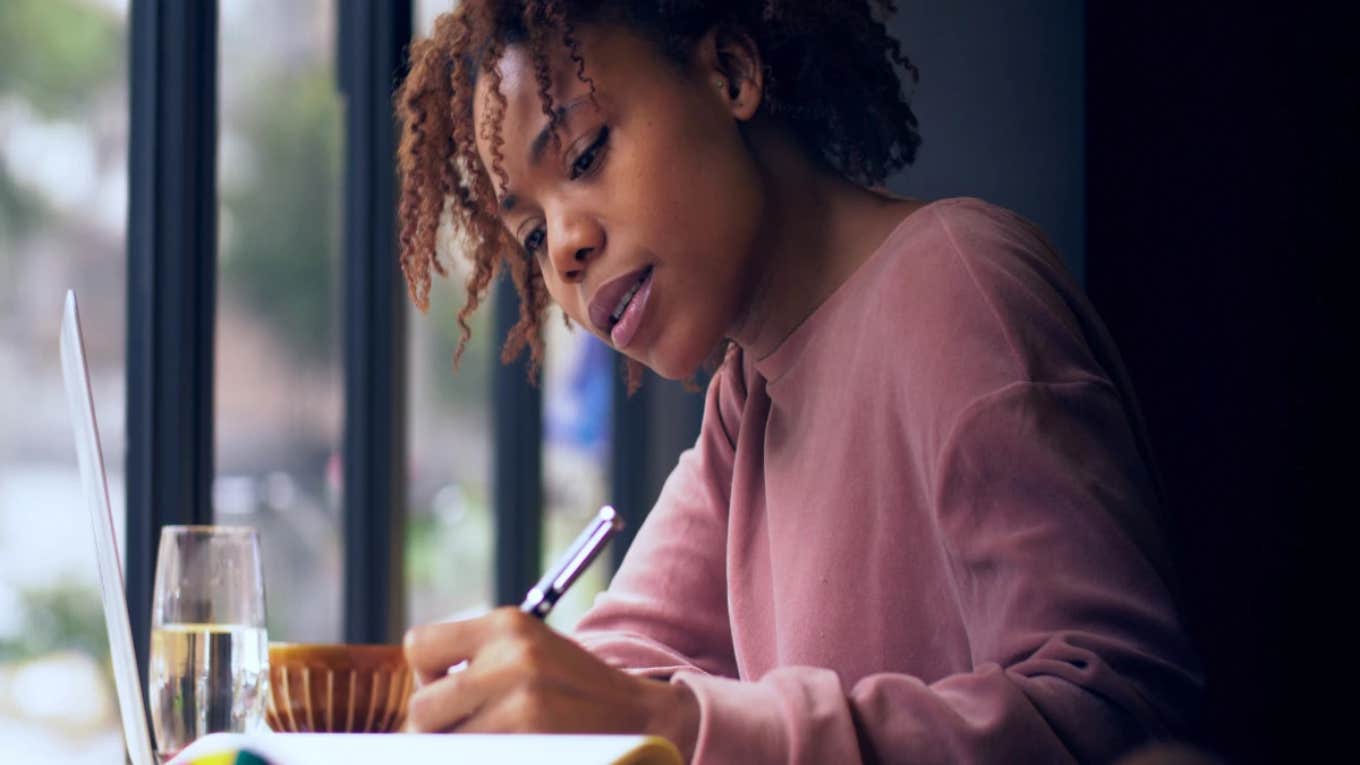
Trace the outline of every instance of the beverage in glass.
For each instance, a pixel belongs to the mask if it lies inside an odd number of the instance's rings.
[[[167,526],[162,530],[155,577],[148,693],[158,757],[168,759],[199,737],[213,732],[246,732],[261,729],[268,692],[268,658],[262,566],[257,532],[252,528],[215,526]]]

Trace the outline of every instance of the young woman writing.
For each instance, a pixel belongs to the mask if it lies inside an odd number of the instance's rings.
[[[1040,232],[1016,215],[972,198],[919,202],[873,188],[913,159],[920,139],[898,75],[916,72],[882,25],[891,2],[579,2],[466,0],[412,48],[412,69],[399,94],[402,262],[415,301],[424,307],[433,272],[444,273],[436,243],[441,220],[473,262],[464,320],[501,268],[510,272],[525,307],[504,352],[541,358],[540,324],[551,301],[573,322],[664,377],[687,378],[719,352],[697,443],[681,457],[613,582],[569,639],[508,608],[475,620],[413,628],[406,649],[422,685],[410,703],[416,730],[646,732],[668,737],[696,762],[906,762],[1107,760],[1146,739],[1185,733],[1200,692],[1199,670],[1174,609],[1170,568],[1156,520],[1158,497],[1131,391],[1108,335]]]

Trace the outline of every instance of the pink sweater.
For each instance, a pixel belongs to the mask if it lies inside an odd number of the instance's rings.
[[[701,721],[695,760],[702,763],[1045,762],[1107,760],[1146,738],[1184,733],[1201,695],[1200,670],[1174,609],[1166,553],[1157,522],[1158,498],[1131,389],[1106,331],[1038,229],[1012,213],[970,198],[932,202],[904,220],[877,251],[768,357],[755,361],[735,351],[711,383],[698,442],[684,453],[611,585],[580,624],[575,638],[612,664],[690,686],[700,701]]]

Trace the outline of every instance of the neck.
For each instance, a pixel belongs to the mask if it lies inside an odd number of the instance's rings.
[[[751,357],[758,360],[770,354],[871,255],[899,222],[920,204],[863,188],[810,161],[786,132],[755,127],[749,143],[761,168],[767,194],[765,212],[754,254],[750,297],[730,336]]]

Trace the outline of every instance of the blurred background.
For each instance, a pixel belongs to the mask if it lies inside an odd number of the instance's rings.
[[[923,73],[915,101],[924,139],[919,162],[889,185],[923,199],[967,193],[1013,208],[1045,228],[1108,320],[1137,382],[1175,510],[1175,542],[1187,585],[1187,615],[1211,674],[1205,741],[1237,761],[1269,761],[1301,748],[1320,678],[1288,669],[1281,657],[1305,655],[1310,635],[1331,634],[1321,589],[1331,576],[1304,577],[1302,551],[1327,534],[1316,509],[1331,506],[1317,414],[1324,410],[1320,347],[1343,347],[1318,317],[1321,253],[1354,252],[1354,238],[1337,233],[1330,184],[1344,171],[1340,117],[1354,115],[1355,79],[1330,58],[1339,24],[1296,9],[1221,14],[1170,3],[1117,11],[1068,0],[902,2],[894,30]],[[116,523],[126,522],[130,0],[0,0],[0,761],[110,763],[123,756],[87,515],[81,496],[55,349],[62,297],[68,286],[79,292]],[[344,102],[336,83],[339,0],[220,0],[217,23],[217,221],[212,506],[215,522],[259,527],[264,546],[270,639],[299,641],[344,640]],[[493,369],[498,353],[490,311],[481,311],[459,372],[452,371],[462,273],[437,282],[427,315],[408,309],[402,339],[405,453],[399,585],[404,625],[475,614],[497,602]],[[602,345],[549,320],[548,357],[542,384],[540,558],[546,561],[565,545],[600,503],[619,500],[616,412],[640,406],[646,457],[637,464],[644,508],[697,426],[698,397],[650,379],[644,398],[620,402],[614,361]],[[611,574],[599,564],[553,615],[554,626],[568,630]],[[412,27],[422,35],[449,0],[415,1]]]
[[[99,413],[115,518],[122,524],[124,500],[125,321],[128,112],[126,1],[8,0],[0,3],[0,391],[0,677],[0,759],[13,763],[50,762],[112,763],[123,758],[93,556],[93,543],[76,465],[54,340],[60,324],[60,296],[69,285],[81,291],[95,404]]]
[[[6,0],[0,4],[0,389],[5,393],[0,438],[0,745],[6,762],[114,762],[122,754],[88,521],[74,460],[55,344],[64,289],[78,290],[116,521],[124,523],[128,170],[128,0]],[[264,544],[270,639],[298,641],[342,640],[340,474],[342,419],[340,256],[342,101],[337,88],[335,0],[224,0],[219,5],[218,264],[215,378],[215,475],[211,490],[216,523],[257,526]],[[428,316],[413,313],[408,325],[409,506],[404,547],[408,624],[478,613],[493,605],[493,520],[490,507],[489,322],[482,314],[458,374],[452,373],[462,273],[437,284]],[[544,558],[561,550],[605,499],[612,366],[602,344],[551,321],[544,378]],[[594,569],[553,614],[554,625],[568,630],[609,576],[607,563]],[[420,1],[415,15],[423,32],[442,7]]]
[[[121,750],[90,536],[75,464],[55,348],[61,296],[69,285],[79,292],[116,520],[124,518],[126,229],[128,201],[128,8],[126,0],[5,0],[0,6],[0,382],[5,401],[0,429],[0,743],[8,761],[112,762]],[[341,419],[338,244],[341,182],[341,107],[334,64],[335,3],[324,0],[282,3],[228,0],[219,4],[219,267],[216,360],[216,472],[212,493],[217,523],[256,525],[264,541],[271,639],[303,641],[341,640],[341,527],[338,502]],[[459,279],[439,283],[430,315],[410,321],[410,505],[406,561],[410,624],[477,612],[492,604],[492,522],[489,509],[488,327],[482,319],[457,375],[452,373]],[[553,321],[545,376],[545,548],[559,551],[604,498],[611,366],[599,345]],[[553,615],[560,628],[569,628],[608,575],[599,568]],[[422,24],[435,14],[422,6]]]

